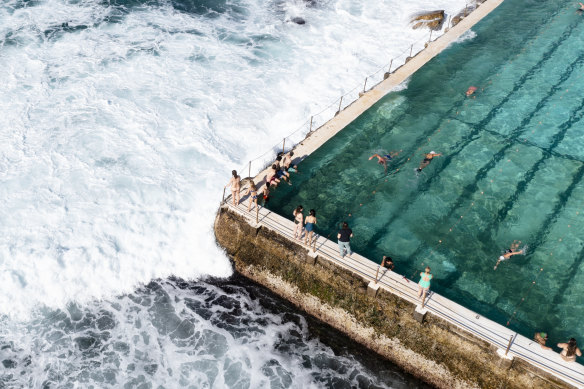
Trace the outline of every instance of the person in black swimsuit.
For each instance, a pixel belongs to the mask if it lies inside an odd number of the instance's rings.
[[[435,151],[431,151],[430,153],[425,154],[424,160],[423,160],[420,165],[417,169],[416,168],[417,172],[421,172],[425,167],[429,165],[433,158],[438,157],[442,155],[441,153],[436,153]]]

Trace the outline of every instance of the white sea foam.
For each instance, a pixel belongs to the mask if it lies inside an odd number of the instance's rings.
[[[130,295],[116,297],[106,302],[94,302],[80,306],[72,303],[65,309],[46,313],[24,328],[12,329],[12,337],[0,351],[2,361],[15,365],[6,376],[0,373],[0,382],[8,387],[89,387],[110,388],[147,386],[215,388],[237,387],[262,388],[275,387],[306,388],[331,387],[327,382],[339,382],[341,387],[369,387],[363,382],[368,382],[376,387],[389,387],[379,377],[386,367],[373,372],[349,355],[341,355],[310,335],[306,318],[283,307],[269,306],[271,298],[260,293],[261,301],[242,288],[230,285],[228,291],[199,281],[195,290],[178,288],[175,282],[163,281],[135,291]],[[406,387],[408,381],[394,374],[386,380],[393,387]]]
[[[178,12],[169,5],[133,7],[118,23],[108,23],[114,8],[92,1],[46,0],[15,10],[16,0],[0,5],[0,86],[0,140],[0,313],[25,318],[32,308],[43,304],[56,308],[72,300],[82,302],[92,298],[127,292],[140,283],[174,274],[193,279],[203,275],[226,276],[232,272],[229,262],[213,241],[212,220],[230,171],[259,155],[342,94],[362,85],[364,78],[398,55],[409,52],[410,44],[415,41],[414,51],[422,47],[428,30],[410,30],[408,17],[416,11],[443,8],[452,15],[465,6],[463,0],[420,1],[316,1],[314,6],[295,0],[270,4],[257,0],[238,2],[241,11],[220,13],[212,17]],[[307,20],[305,25],[286,22],[297,15]],[[62,32],[64,22],[71,31]]]

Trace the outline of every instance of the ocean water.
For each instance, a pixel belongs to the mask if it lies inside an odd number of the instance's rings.
[[[584,334],[584,327],[579,319],[584,314],[582,282],[584,250],[584,200],[583,85],[584,49],[580,43],[584,27],[584,17],[572,2],[561,0],[541,2],[507,0],[459,43],[450,47],[412,76],[407,88],[390,94],[300,164],[300,173],[292,177],[293,185],[277,188],[268,206],[286,216],[299,204],[317,211],[320,235],[334,237],[341,221],[348,221],[354,232],[353,249],[380,263],[383,254],[393,256],[397,271],[417,281],[424,266],[430,266],[434,275],[431,289],[531,338],[535,331],[548,331],[551,345]],[[514,256],[493,270],[498,257],[517,240],[527,254]],[[371,154],[399,153],[388,164],[388,175]],[[442,153],[420,172],[416,172],[426,152]],[[465,92],[470,85],[478,87],[474,95],[466,97]]]
[[[428,30],[410,30],[409,15],[419,11],[443,7],[450,16],[465,7],[462,0],[421,1],[353,1],[161,0],[96,1],[82,0],[7,0],[0,3],[0,143],[0,321],[1,385],[9,387],[170,387],[183,386],[274,387],[331,386],[325,377],[339,375],[345,384],[371,386],[400,385],[400,379],[391,381],[351,353],[345,355],[317,339],[301,314],[289,312],[282,302],[269,303],[279,308],[268,310],[263,302],[248,303],[253,286],[203,281],[208,277],[228,277],[233,273],[229,261],[213,240],[212,221],[230,171],[263,153],[313,115],[362,84],[365,77],[410,49],[422,47]],[[240,330],[229,332],[213,316],[239,310]],[[321,351],[329,357],[334,370],[310,359]],[[293,17],[303,17],[305,25],[291,23]],[[289,341],[295,345],[281,348],[283,336]],[[209,303],[208,313],[196,307]],[[270,296],[258,300],[278,301]]]

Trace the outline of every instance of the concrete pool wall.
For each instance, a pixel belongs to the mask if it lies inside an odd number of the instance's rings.
[[[316,248],[307,249],[292,238],[293,222],[264,208],[248,213],[244,204],[237,207],[224,203],[219,210],[215,223],[215,233],[218,242],[233,260],[236,271],[261,284],[294,303],[301,309],[342,331],[355,340],[401,366],[405,370],[438,387],[507,387],[511,388],[584,387],[584,369],[581,365],[563,362],[557,353],[541,349],[535,342],[436,294],[430,296],[425,310],[420,308],[416,299],[417,285],[392,272],[383,272],[377,283],[373,280],[379,265],[357,254],[342,260],[336,252],[336,244],[322,237],[318,238]],[[437,39],[387,78],[314,132],[294,148],[295,156],[302,158],[308,156],[439,53],[500,4],[503,0],[488,0],[444,35]],[[260,185],[264,184],[267,171],[262,171],[253,180]]]
[[[340,258],[336,243],[319,236],[314,247],[308,248],[293,238],[294,222],[264,208],[247,213],[247,201],[236,207],[227,202],[221,206],[216,218],[214,228],[217,241],[231,258],[237,272],[267,287],[299,308],[343,332],[356,341],[395,363],[408,372],[431,384],[441,388],[498,388],[549,388],[584,387],[584,366],[563,361],[556,352],[541,349],[536,342],[434,293],[426,300],[425,309],[421,309],[417,296],[417,284],[394,272],[381,270],[375,284],[377,264],[357,254]]]

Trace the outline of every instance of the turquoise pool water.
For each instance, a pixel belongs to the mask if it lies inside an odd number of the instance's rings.
[[[477,36],[450,47],[412,76],[406,89],[388,95],[300,164],[300,172],[292,176],[293,186],[282,185],[274,191],[268,207],[290,218],[295,205],[317,210],[318,232],[334,240],[339,223],[346,220],[354,231],[353,250],[379,262],[383,253],[394,257],[398,272],[412,278],[428,264],[435,276],[431,289],[500,323],[508,326],[530,337],[536,329],[550,332],[550,344],[574,336],[583,344],[584,250],[584,62],[584,15],[577,13],[574,1],[528,1],[508,0],[473,29]],[[529,246],[526,256],[514,256],[494,271],[495,259],[516,239]],[[367,157],[394,151],[401,153],[389,163],[387,176],[381,166]],[[414,171],[426,152],[444,153],[419,174]],[[466,98],[464,93],[470,85],[479,87],[473,98]]]

